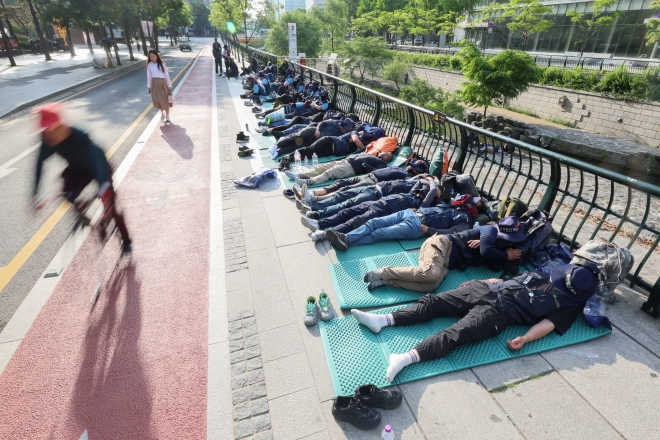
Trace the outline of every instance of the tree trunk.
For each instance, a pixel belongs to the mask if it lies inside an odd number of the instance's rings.
[[[7,13],[5,9],[5,20],[8,27],[10,33],[9,36],[14,35],[15,37],[15,33],[11,24],[8,13]]]
[[[15,68],[16,64],[16,63],[13,57],[12,50],[8,36],[6,34],[4,27],[3,21],[0,18],[0,30],[4,44],[5,48],[6,48],[8,57],[10,61],[10,65]]]
[[[70,24],[68,22],[65,27],[66,33],[67,42],[69,46],[70,53],[72,57],[75,57],[76,55],[71,34]]]
[[[112,54],[111,54],[107,39],[107,33],[106,33],[102,22],[100,22],[99,31],[101,38],[105,37],[105,40],[102,45],[104,50],[106,54],[107,63],[109,68],[114,68],[114,64],[112,58]]]
[[[129,50],[129,56],[130,61],[135,61],[134,55],[133,54],[132,45],[130,42],[129,30],[128,21],[126,17],[124,17],[124,22],[123,20],[124,28],[125,39]]]
[[[152,29],[153,33],[152,38],[154,42],[154,44],[156,51],[160,52],[159,49],[158,32],[158,28],[156,23],[154,20]]]
[[[140,38],[142,43],[142,47],[143,53],[145,57],[148,57],[148,54],[144,32],[142,27],[141,20],[139,20],[139,26],[138,26]]]
[[[90,52],[90,53],[94,54],[94,52],[90,36],[88,27],[85,27],[84,30],[86,34],[88,47]]]
[[[111,23],[109,24],[110,36],[112,40],[112,45],[114,49],[116,59],[117,63],[117,67],[122,65],[120,59],[118,51],[118,47],[115,41],[113,28]]]
[[[35,9],[34,8],[32,0],[27,0],[27,1],[33,20],[43,52],[47,61],[53,60],[52,59],[49,52],[47,43],[42,33],[40,24],[39,24]]]
[[[488,106],[485,106],[483,116],[484,121],[486,118],[486,113]]]

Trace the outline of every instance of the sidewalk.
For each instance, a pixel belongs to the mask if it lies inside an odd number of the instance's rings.
[[[339,310],[328,266],[338,260],[328,242],[312,243],[292,200],[284,198],[279,180],[266,179],[258,190],[236,188],[232,181],[261,167],[261,158],[238,158],[235,136],[248,125],[250,136],[255,136],[256,119],[240,99],[241,83],[214,76],[209,42],[176,95],[171,124],[163,125],[155,118],[118,171],[118,195],[134,240],[134,256],[119,260],[117,237],[106,247],[108,272],[118,262],[92,312],[88,301],[97,279],[96,242],[89,236],[61,276],[39,282],[54,290],[40,293],[43,309],[31,295],[23,305],[35,316],[29,320],[17,312],[0,336],[0,357],[11,351],[13,356],[0,375],[0,438],[68,438],[248,439],[261,440],[377,439],[385,423],[392,424],[397,439],[491,439],[658,438],[654,422],[660,397],[660,323],[638,310],[643,297],[623,286],[619,290],[620,302],[608,308],[615,328],[612,334],[583,344],[429,378],[396,387],[404,393],[404,403],[394,411],[380,411],[384,419],[378,430],[360,431],[348,424],[335,422],[331,412],[334,394],[318,326],[306,327],[303,322],[305,299],[326,290],[340,316],[350,312]]]

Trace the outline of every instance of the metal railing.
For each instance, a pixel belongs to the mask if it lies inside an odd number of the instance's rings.
[[[569,69],[580,67],[586,70],[604,71],[602,72],[614,71],[618,66],[623,65],[627,66],[629,73],[638,74],[642,74],[644,70],[650,67],[660,67],[660,62],[641,58],[632,60],[630,59],[612,58],[596,57],[585,57],[561,55],[537,54],[530,54],[534,59],[537,65],[541,67],[559,67]],[[391,44],[387,47],[392,50],[397,50],[414,53],[427,54],[454,55],[461,47],[444,48],[423,46],[416,46]],[[493,54],[497,51],[482,51],[482,56],[488,54]]]
[[[351,82],[292,62],[297,71],[321,83],[329,92],[333,107],[345,113],[356,113],[362,120],[385,129],[389,136],[398,136],[401,145],[411,146],[419,157],[429,160],[439,148],[447,148],[453,169],[471,174],[484,197],[490,200],[499,200],[506,196],[519,198],[528,205],[550,213],[558,240],[575,249],[588,240],[600,238],[627,247],[635,256],[635,265],[628,276],[631,287],[638,286],[649,292],[649,297],[641,309],[657,318],[660,313],[660,280],[657,269],[660,265],[660,229],[651,220],[660,222],[660,186],[599,167],[590,163],[547,150],[447,117],[444,125],[433,122],[433,112]],[[255,57],[263,62],[278,58],[264,51],[242,48],[250,58]],[[513,152],[504,152],[504,146],[513,147]]]

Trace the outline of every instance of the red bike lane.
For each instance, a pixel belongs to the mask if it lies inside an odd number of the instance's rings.
[[[158,124],[118,189],[119,204],[125,215],[133,241],[133,256],[120,259],[117,233],[106,246],[103,255],[108,262],[104,287],[93,310],[90,299],[97,283],[99,243],[92,233],[85,241],[0,377],[0,439],[79,439],[86,430],[89,439],[198,439],[206,437],[210,182],[212,59],[207,46],[181,87],[172,110],[172,124]]]

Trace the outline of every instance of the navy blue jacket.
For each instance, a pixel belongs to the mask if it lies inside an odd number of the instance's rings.
[[[353,168],[355,175],[359,175],[366,174],[372,172],[377,169],[387,168],[387,162],[380,158],[369,154],[361,153],[348,157],[346,160]]]
[[[375,169],[372,173],[378,182],[388,181],[405,179],[408,177],[406,171],[400,168],[396,167],[389,167],[388,167],[376,170]]]
[[[451,234],[447,236],[452,241],[452,247],[450,255],[449,269],[453,269],[458,268],[464,271],[467,267],[474,266],[480,266],[486,264],[493,270],[499,270],[503,269],[505,261],[509,258],[507,253],[496,249],[495,245],[498,231],[494,226],[487,225],[471,229],[455,234]],[[471,240],[480,240],[480,247],[476,249],[471,249],[467,243]]]

